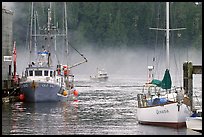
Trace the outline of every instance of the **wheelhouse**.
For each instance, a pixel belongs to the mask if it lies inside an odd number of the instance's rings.
[[[45,68],[27,68],[25,72],[26,77],[53,77],[55,73],[55,71],[51,69]]]

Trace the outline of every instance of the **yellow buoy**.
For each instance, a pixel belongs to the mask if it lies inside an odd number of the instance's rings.
[[[64,90],[63,93],[64,97],[65,96],[68,94],[66,90]]]

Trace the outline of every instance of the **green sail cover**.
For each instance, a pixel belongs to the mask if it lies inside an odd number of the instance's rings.
[[[153,79],[151,82],[151,84],[158,85],[156,86],[161,87],[162,80],[161,82],[161,80]]]
[[[168,69],[166,69],[163,79],[161,84],[161,88],[166,89],[171,89],[172,82],[171,81],[171,77]]]
[[[171,77],[168,69],[166,69],[164,76],[162,81],[155,79],[152,80],[151,83],[157,85],[157,86],[162,88],[165,89],[171,89],[172,82],[171,81]]]

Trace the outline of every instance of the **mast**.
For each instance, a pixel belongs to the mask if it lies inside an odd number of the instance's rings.
[[[169,69],[169,2],[166,2],[166,61],[167,65],[166,63],[166,69],[170,70]]]
[[[33,13],[33,3],[32,1],[31,8],[31,16],[30,29],[30,40],[29,44],[30,54],[29,58],[30,60],[29,61],[31,62],[31,54],[32,48],[31,50],[32,46],[32,27]]]
[[[34,21],[34,25],[36,26],[34,26],[35,40],[35,46],[34,44],[35,52],[36,57],[37,55],[37,41],[36,32],[37,18],[37,11],[34,12],[34,19],[35,17]]]
[[[16,52],[16,41],[14,41],[13,54],[13,61],[14,69],[14,73],[13,78],[15,82],[17,82],[16,69],[16,57],[17,59]]]
[[[170,21],[169,16],[169,2],[166,2],[166,29],[158,28],[148,28],[150,29],[159,30],[166,31],[166,69],[170,70],[168,69],[170,69],[170,66],[169,63],[170,65],[169,60],[169,32],[173,30],[183,30],[187,28],[182,28],[170,29],[169,26],[169,19]]]
[[[65,11],[65,40],[66,44],[65,42],[66,46],[67,60],[67,66],[68,64],[68,34],[67,21],[67,13],[66,6],[66,2],[64,2],[64,6],[65,10],[64,13]]]
[[[48,8],[48,16],[47,29],[47,35],[48,39],[47,37],[48,42],[47,43],[47,47],[48,49],[47,50],[51,49],[50,48],[51,32],[51,1],[50,4],[50,8]],[[48,66],[49,68],[51,64],[50,63],[50,52],[48,52]]]

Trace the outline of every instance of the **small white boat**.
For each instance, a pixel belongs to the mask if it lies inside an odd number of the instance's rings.
[[[90,79],[93,80],[104,81],[108,80],[108,76],[107,72],[103,69],[101,69],[97,68],[97,74],[94,76],[90,76]]]
[[[195,131],[202,132],[202,109],[200,109],[196,110],[196,112],[191,116],[186,118],[186,124],[187,128]]]

